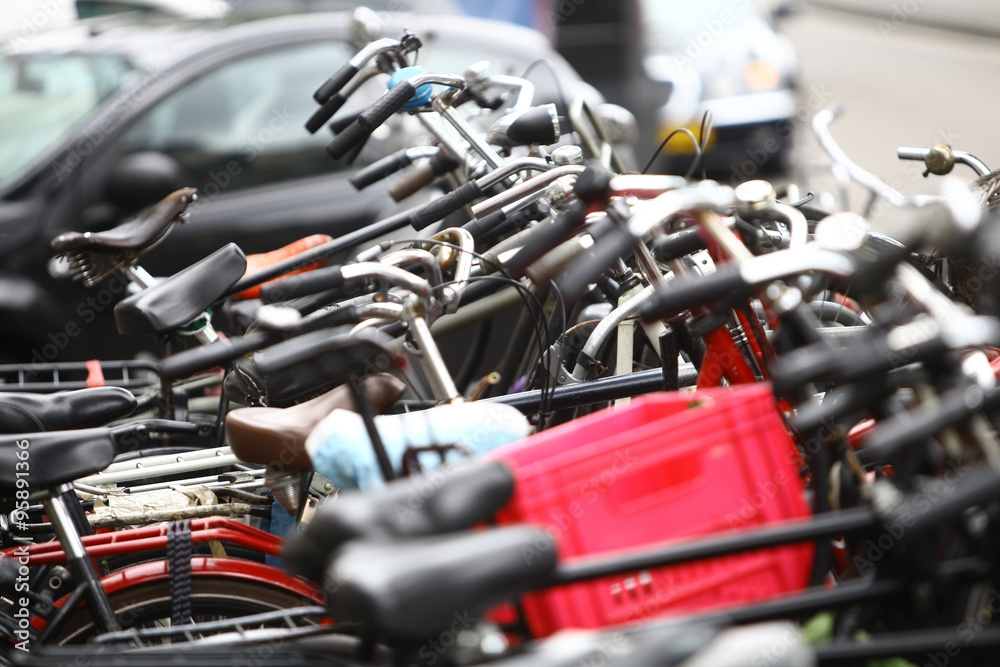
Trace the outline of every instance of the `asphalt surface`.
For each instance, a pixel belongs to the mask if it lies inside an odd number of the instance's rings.
[[[830,128],[840,145],[855,162],[907,194],[938,191],[940,178],[922,178],[919,164],[896,159],[896,146],[930,146],[941,142],[974,154],[993,169],[1000,169],[1000,3],[992,0],[818,0],[780,22],[781,31],[792,40],[799,54],[801,90],[795,168],[789,178],[816,188],[834,189],[827,158],[813,138],[807,119],[820,108],[838,104],[843,112]],[[849,208],[857,211],[865,203],[862,190],[853,188]],[[961,165],[954,173],[971,182],[975,174]],[[896,212],[882,210],[877,217],[894,216]]]

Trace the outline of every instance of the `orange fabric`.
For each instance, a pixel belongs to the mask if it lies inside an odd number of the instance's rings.
[[[323,234],[316,234],[298,240],[281,248],[270,252],[247,255],[247,266],[246,275],[252,274],[305,251],[333,240],[330,236]],[[249,299],[258,298],[260,293],[260,286],[255,286],[237,294],[234,298],[243,299]],[[313,270],[322,266],[323,262],[317,262],[286,274],[291,275]],[[283,276],[267,282],[267,283],[282,279]]]

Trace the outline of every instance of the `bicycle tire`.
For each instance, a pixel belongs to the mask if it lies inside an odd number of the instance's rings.
[[[191,601],[193,621],[220,620],[312,604],[316,602],[262,581],[241,580],[225,577],[208,576],[193,578]],[[142,583],[110,594],[109,601],[123,628],[144,628],[169,625],[172,599],[169,580]],[[85,642],[96,634],[94,621],[86,607],[75,610],[51,642],[61,645]]]

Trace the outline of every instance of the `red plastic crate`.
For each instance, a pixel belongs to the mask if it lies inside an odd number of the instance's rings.
[[[770,522],[806,516],[809,512],[797,468],[798,454],[778,412],[768,384],[758,384],[729,389],[654,394],[633,400],[626,408],[606,410],[563,425],[494,451],[489,458],[503,459],[512,467],[516,480],[514,497],[497,516],[500,523],[529,523],[549,526],[557,539],[560,559],[635,551],[641,547],[697,535],[750,529]],[[595,628],[759,600],[806,587],[813,547],[805,544],[674,566],[567,586],[524,596],[523,604],[529,627],[539,637],[566,628]]]

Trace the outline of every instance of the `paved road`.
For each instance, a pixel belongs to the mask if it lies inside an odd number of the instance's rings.
[[[835,136],[853,160],[909,193],[934,191],[934,177],[923,179],[914,163],[902,163],[895,158],[895,148],[901,145],[924,146],[949,142],[954,148],[969,151],[996,169],[1000,169],[1000,30],[996,37],[921,25],[917,19],[928,20],[953,8],[953,18],[969,15],[967,10],[982,6],[985,26],[994,18],[1000,28],[1000,4],[995,0],[890,0],[866,1],[870,7],[890,6],[889,19],[814,6],[807,7],[783,22],[782,30],[794,42],[800,57],[802,89],[802,118],[826,104],[841,104],[844,112],[832,128]],[[806,165],[826,160],[809,132],[800,132],[800,162]],[[920,6],[909,21],[891,20],[893,2],[901,7],[905,1]],[[818,0],[849,7],[854,0]],[[972,181],[972,172],[962,167],[962,175]],[[860,198],[856,197],[851,208],[860,207]]]

